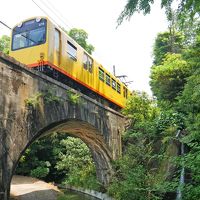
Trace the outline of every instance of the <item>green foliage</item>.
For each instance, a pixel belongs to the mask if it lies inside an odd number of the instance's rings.
[[[159,110],[157,109],[155,101],[149,97],[146,93],[142,92],[134,92],[132,96],[128,99],[126,106],[122,112],[125,115],[131,119],[131,123],[129,129],[129,130],[124,133],[123,138],[125,143],[129,141],[135,140],[135,137],[138,137],[146,135],[148,139],[148,137],[150,137],[156,133],[155,126],[155,120],[154,120],[159,112]]]
[[[128,0],[126,6],[125,4],[124,10],[123,10],[118,18],[118,24],[121,24],[122,23],[124,19],[129,20],[134,13],[137,12],[143,11],[144,14],[150,13],[151,7],[151,5],[152,1],[148,0],[140,0],[136,1],[132,0]]]
[[[200,141],[200,136],[199,132],[200,128],[200,70],[198,69],[196,70],[195,70],[193,74],[188,80],[183,91],[182,96],[179,97],[179,108],[186,116],[185,120],[186,128],[185,133],[186,133],[182,139],[182,142],[188,147],[189,151],[180,161],[180,165],[185,167],[185,169],[189,172],[190,176],[190,181],[185,184],[183,189],[184,199],[189,200],[199,199],[200,195],[200,186],[199,188],[200,182],[200,171],[199,167],[200,163],[200,149],[199,145]]]
[[[80,169],[81,168],[75,168],[72,170],[71,170],[69,175],[66,180],[63,181],[63,184],[73,185],[74,186],[81,187],[86,189],[90,189],[98,191],[100,191],[102,190],[102,186],[100,182],[99,183],[96,177],[96,171],[94,165],[94,163],[90,162],[92,163],[87,164],[84,168]]]
[[[137,200],[156,199],[161,199],[160,196],[155,193],[156,189],[154,186],[155,178],[154,172],[150,172],[149,166],[150,167],[149,163],[153,158],[151,154],[152,150],[149,144],[144,145],[141,141],[139,145],[135,144],[129,145],[124,156],[122,158],[115,162],[115,174],[112,180],[111,184],[108,189],[109,194],[113,196],[117,200],[122,200],[127,199],[132,200],[139,199]]]
[[[6,35],[3,35],[0,39],[0,51],[1,51],[6,54],[9,54],[10,44],[10,37]]]
[[[139,92],[135,91],[132,96],[128,99],[126,106],[123,110],[122,113],[132,119],[133,122],[138,121],[142,121],[150,119],[154,117],[157,111],[156,112],[156,108],[155,101],[148,96],[145,92]]]
[[[88,35],[86,31],[82,29],[72,28],[74,29],[71,29],[68,33],[70,37],[71,37],[81,46],[90,54],[92,54],[92,53],[94,50],[95,49],[93,45],[92,47],[92,45],[87,43]]]
[[[41,93],[36,93],[35,95],[25,100],[25,101],[26,106],[33,106],[31,107],[35,108],[39,105],[40,101],[40,98],[44,95]]]
[[[69,197],[64,194],[59,194],[57,200],[69,200]]]
[[[182,130],[185,126],[184,124],[185,116],[181,113],[172,109],[168,109],[166,110],[162,110],[156,120],[156,129],[157,133],[161,134],[166,133],[165,131],[170,128],[174,127],[174,130]]]
[[[109,194],[117,200],[130,199],[139,199],[143,200],[150,199],[164,199],[165,193],[175,193],[179,184],[179,179],[176,178],[177,174],[171,174],[175,171],[171,170],[177,165],[174,161],[177,151],[176,146],[173,142],[175,138],[178,129],[184,128],[184,115],[173,109],[173,105],[168,105],[172,103],[166,103],[162,102],[162,107],[158,109],[158,104],[144,93],[135,92],[132,97],[128,100],[127,105],[123,112],[127,116],[131,119],[131,125],[127,131],[123,134],[123,154],[121,158],[114,163],[115,172],[111,184],[108,188]]]
[[[71,170],[74,168],[78,168],[83,167],[83,166],[88,164],[91,160],[91,157],[89,153],[89,149],[87,147],[81,140],[74,138],[68,138],[67,140],[65,139],[61,140],[60,143],[61,147],[59,147],[59,149],[62,148],[62,151],[58,153],[57,151],[59,159],[59,162],[57,162],[56,168],[60,170],[64,170],[63,169],[67,170]]]
[[[50,89],[48,88],[47,90],[42,93],[39,92],[37,93],[33,96],[25,100],[26,107],[27,106],[33,106],[31,107],[35,108],[39,105],[41,98],[45,101],[44,102],[48,104],[53,102],[58,103],[62,102],[62,100],[60,96],[59,98],[56,94],[55,96],[55,91],[54,89]],[[77,100],[76,97],[74,100],[72,97],[72,101],[73,99],[76,103]]]
[[[39,140],[36,141],[26,150],[24,154],[21,158],[19,164],[17,168],[17,173],[23,175],[30,176],[32,172],[33,173],[37,175],[38,174],[42,174],[43,172],[45,176],[39,176],[41,177],[45,180],[52,181],[57,181],[59,182],[65,174],[64,172],[58,172],[55,170],[55,166],[57,161],[56,157],[54,155],[54,149],[55,147],[59,148],[59,143],[61,139],[66,138],[66,135],[53,133],[52,135],[44,137]]]
[[[176,20],[177,26],[177,31],[181,32],[184,37],[183,44],[185,48],[187,48],[194,44],[197,33],[198,34],[200,22],[198,17],[194,17],[192,21],[188,13],[186,12],[181,18],[177,18],[177,22]]]
[[[191,67],[191,71],[192,73],[190,74],[194,74],[197,72],[194,72],[200,68],[200,59],[199,55],[200,41],[200,29],[199,31],[198,29],[197,34],[194,40],[194,43],[184,52],[184,56],[187,61]]]
[[[200,72],[198,69],[195,74],[188,78],[188,80],[187,84],[186,84],[182,95],[179,99],[179,102],[180,106],[184,112],[187,112],[193,119],[191,120],[195,120],[195,118],[191,116],[193,115],[193,116],[199,113],[200,111]]]
[[[153,66],[151,72],[151,79],[150,83],[152,90],[154,94],[157,98],[159,100],[163,100],[173,102],[175,99],[182,91],[186,82],[187,77],[190,75],[190,68],[185,60],[183,60],[182,56],[179,54],[168,54],[165,59],[162,65],[157,66]]]
[[[47,176],[48,175],[50,170],[49,171],[49,167],[52,165],[47,161],[45,162],[40,162],[40,165],[34,169],[32,171],[31,169],[30,175],[33,177],[39,178],[43,178]]]
[[[200,162],[200,155],[199,140],[197,141],[197,139],[195,143],[194,141],[187,143],[188,146],[190,146],[190,151],[188,154],[184,156],[184,162],[181,163],[183,163],[182,166],[184,166],[186,170],[188,170],[190,173],[190,181],[186,183],[185,184],[183,190],[184,199],[187,200],[192,200],[199,199],[200,195],[200,172],[199,168]]]
[[[199,159],[200,151],[199,145],[200,139],[199,133],[200,127],[200,94],[200,72],[199,67],[200,59],[199,61],[200,34],[198,29],[195,24],[193,31],[195,30],[190,38],[192,39],[189,46],[188,45],[183,54],[184,58],[187,62],[189,72],[187,77],[183,83],[181,91],[176,99],[176,104],[169,105],[177,112],[178,119],[182,118],[183,126],[179,127],[182,131],[183,136],[182,137],[181,142],[184,143],[185,149],[185,155],[180,156],[176,163],[180,169],[185,168],[185,177],[187,178],[182,188],[183,195],[183,199],[187,200],[192,199],[199,199],[200,195],[199,189],[200,181]],[[171,75],[175,72],[172,70]],[[176,77],[175,81],[179,80]],[[180,72],[176,74],[182,74]],[[174,92],[176,89],[173,88]],[[176,82],[176,87],[178,84]],[[164,91],[161,92],[164,93]]]
[[[172,33],[168,32],[163,32],[165,33],[159,33],[156,38],[155,41],[153,50],[154,62],[153,60],[154,65],[162,65],[163,62],[165,58],[167,53],[181,53],[181,52],[183,48],[183,43],[184,39],[183,35],[179,32]]]
[[[51,102],[60,103],[62,100],[60,96],[59,98],[56,94],[56,92],[54,88],[52,89],[48,88],[45,92],[44,91],[43,98],[46,103],[53,103]]]
[[[62,150],[63,151],[59,152],[55,149],[55,150],[58,154],[58,160],[56,166],[55,166],[58,171],[63,171],[68,172],[68,175],[63,181],[64,184],[69,184],[75,186],[79,186],[87,189],[94,189],[99,190],[100,188],[100,183],[97,181],[95,168],[90,152],[88,148],[81,140],[74,138],[69,138],[66,140],[61,140],[60,143]]]
[[[115,174],[112,180],[112,182],[108,189],[110,195],[112,195],[115,199],[119,200],[128,199],[161,199],[162,194],[156,194],[155,179],[155,172],[157,171],[157,167],[154,163],[158,162],[159,157],[154,151],[154,143],[157,139],[156,130],[156,121],[159,115],[159,110],[157,109],[155,101],[148,97],[146,93],[135,92],[132,97],[128,100],[127,105],[123,111],[123,114],[127,115],[131,120],[131,125],[128,131],[126,131],[123,137],[124,149],[124,154],[120,159],[116,161],[114,165],[115,169]]]
[[[80,102],[80,95],[79,94],[74,92],[70,90],[67,90],[67,95],[70,102],[74,104],[79,104]]]
[[[35,142],[29,147],[21,158],[19,164],[17,168],[17,173],[22,175],[31,176],[43,179],[47,181],[53,181],[59,183],[65,183],[80,187],[93,189],[100,190],[101,184],[97,181],[95,168],[91,154],[88,148],[80,139],[68,137],[67,134],[53,133],[53,134],[46,136]]]
[[[129,99],[127,106],[124,111],[124,114],[131,118],[131,125],[129,130],[123,135],[124,149],[124,153],[121,159],[115,163],[116,173],[109,188],[109,193],[117,199],[163,199],[166,192],[176,193],[178,186],[182,191],[182,195],[184,200],[200,199],[200,155],[200,136],[199,132],[200,128],[200,63],[199,55],[200,43],[199,21],[198,17],[200,12],[200,2],[197,0],[183,0],[179,1],[178,9],[174,12],[171,8],[172,0],[161,1],[161,6],[166,8],[166,12],[169,22],[169,32],[161,33],[157,36],[154,47],[154,65],[151,72],[151,86],[154,94],[157,98],[157,103],[153,104],[147,99],[138,94]],[[151,5],[155,2],[150,0],[141,0],[137,1],[129,0],[126,5],[118,20],[119,25],[125,19],[130,19],[134,12],[143,11],[145,15],[151,11]],[[176,156],[177,151],[176,146],[178,140],[185,145],[185,155]],[[180,172],[184,166],[186,182],[181,185],[179,184]],[[176,137],[177,130],[181,130],[181,139]],[[151,110],[154,110],[153,115]]]
[[[118,24],[120,24],[122,23],[124,19],[129,20],[134,13],[142,11],[144,15],[149,14],[151,10],[151,7],[155,1],[151,0],[136,0],[138,1],[132,0],[128,0],[126,5],[125,5],[124,9],[121,13],[118,19]],[[185,15],[187,14],[189,15],[192,20],[196,14],[198,16],[200,13],[200,4],[199,0],[180,0],[177,5],[177,14],[180,19],[184,20]],[[168,13],[172,6],[172,3],[175,1],[173,0],[161,0],[161,8],[163,8],[163,6],[166,10],[166,13]]]

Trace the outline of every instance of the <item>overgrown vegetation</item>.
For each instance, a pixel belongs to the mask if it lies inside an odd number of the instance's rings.
[[[69,100],[72,104],[79,104],[81,102],[80,99],[80,94],[76,93],[71,90],[67,90],[66,94],[67,92],[67,96]]]
[[[35,95],[25,100],[26,107],[27,105],[28,107],[31,106],[34,108],[35,108],[39,105],[40,101],[39,102],[40,98],[44,95],[41,93],[36,93]]]
[[[31,176],[43,179],[48,181],[76,186],[82,187],[88,189],[88,188],[93,189],[100,190],[101,184],[97,181],[95,168],[94,163],[89,150],[87,146],[79,139],[70,137],[66,134],[62,133],[54,133],[44,137],[36,141],[29,147],[21,158],[19,164],[17,168],[17,173],[22,175]]]
[[[25,100],[25,105],[29,107],[29,106],[33,106],[31,107],[35,108],[40,104],[40,100],[43,99],[44,103],[49,104],[54,102],[55,103],[62,103],[63,101],[63,99],[59,96],[56,95],[56,92],[54,88],[52,89],[48,88],[42,92],[39,92],[34,95],[31,97]],[[81,103],[80,94],[77,93],[71,90],[67,90],[66,92],[66,96],[71,103],[74,104],[79,104]]]
[[[114,167],[116,172],[108,189],[110,195],[117,199],[121,200],[128,199],[132,200],[139,199],[145,200],[150,199],[163,199],[166,192],[175,192],[178,183],[174,176],[171,182],[167,181],[170,176],[163,165],[173,166],[172,156],[176,156],[176,148],[173,152],[172,149],[171,142],[182,122],[175,112],[169,110],[166,112],[156,105],[156,101],[152,99],[145,93],[135,92],[133,96],[129,100],[123,113],[131,118],[131,124],[129,128],[123,136],[123,154],[121,158],[115,162]],[[170,171],[170,173],[174,173],[174,171]]]
[[[114,163],[116,172],[108,189],[109,193],[117,200],[134,199],[140,200],[161,199],[171,199],[194,200],[200,199],[200,167],[199,169],[200,141],[200,101],[200,82],[199,55],[200,39],[199,23],[198,19],[193,18],[193,23],[189,23],[191,18],[190,14],[199,14],[199,9],[196,7],[197,1],[182,1],[179,8],[185,11],[193,5],[193,13],[189,10],[189,15],[185,13],[180,14],[177,10],[178,15],[177,19],[168,5],[170,6],[172,1],[164,1],[162,5],[166,7],[169,23],[169,32],[159,33],[156,38],[153,52],[154,60],[154,64],[151,69],[151,86],[155,100],[140,92],[135,92],[129,101],[123,113],[131,118],[131,126],[125,133],[123,139],[124,147],[122,157]],[[150,12],[150,1],[146,0],[142,1],[129,1],[119,19],[120,20],[130,16],[136,11],[142,10],[146,13]],[[184,173],[180,182],[181,171],[184,169]],[[177,189],[181,194],[181,198],[177,196]],[[181,143],[185,151],[181,153]],[[194,31],[186,31],[190,29]],[[183,23],[180,23],[181,19]]]
[[[176,11],[178,19],[182,22],[184,22],[188,20],[191,21],[196,17],[199,17],[200,11],[199,0],[181,0],[177,2],[174,0],[161,0],[160,3],[160,7],[166,9],[166,13],[168,17],[168,19],[170,19],[172,12],[172,7],[175,7],[175,5],[172,4],[175,2],[176,2],[176,8],[177,10]],[[151,12],[151,8],[155,2],[156,1],[148,0],[136,0],[138,1],[132,0],[128,0],[125,6],[118,19],[118,24],[120,24],[122,23],[124,19],[130,19],[133,14],[137,12],[143,12],[144,15],[148,14]]]
[[[6,35],[3,35],[0,39],[0,51],[1,51],[6,54],[9,54],[10,42],[10,37]]]
[[[48,104],[49,103],[53,103],[51,102],[57,103],[61,103],[63,101],[61,97],[57,96],[56,93],[55,88],[50,88],[52,89],[48,88],[47,88],[43,95],[44,102]]]

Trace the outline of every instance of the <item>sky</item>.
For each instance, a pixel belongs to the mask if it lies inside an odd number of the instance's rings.
[[[123,0],[55,0],[20,0],[16,1],[10,0],[0,0],[1,9],[0,16],[0,20],[7,24],[8,26],[13,27],[21,21],[27,18],[35,16],[49,16],[58,24],[68,30],[75,27],[84,29],[89,34],[88,42],[92,44],[95,48],[95,51],[92,56],[107,69],[111,72],[113,71],[113,65],[115,65],[116,71],[116,75],[127,75],[127,81],[134,81],[128,86],[132,90],[146,91],[150,95],[152,94],[150,89],[149,82],[150,69],[152,65],[152,56],[153,46],[156,35],[160,32],[166,31],[168,26],[165,15],[164,10],[161,10],[159,0],[152,6],[151,14],[145,16],[141,13],[135,13],[129,21],[124,21],[121,25],[117,27],[117,19],[124,7],[127,1]],[[0,37],[4,34],[10,35],[10,31],[2,25],[0,23]],[[45,13],[35,5],[35,3],[39,5],[45,12]]]

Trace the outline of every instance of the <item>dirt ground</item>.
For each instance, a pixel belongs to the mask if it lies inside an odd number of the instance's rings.
[[[34,178],[22,176],[14,176],[12,180],[11,187],[11,200],[57,200],[57,196],[60,192],[58,188],[52,184],[44,182],[40,180]]]

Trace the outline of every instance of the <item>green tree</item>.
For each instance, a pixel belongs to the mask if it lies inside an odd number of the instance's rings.
[[[154,65],[161,65],[163,62],[165,58],[167,53],[181,53],[181,52],[183,48],[183,43],[184,39],[183,35],[179,32],[173,33],[173,35],[169,32],[164,32],[158,34],[155,40],[153,51],[154,60],[153,61]]]
[[[144,92],[135,91],[131,97],[132,98],[129,98],[126,104],[126,106],[123,110],[122,113],[127,116],[131,119],[131,127],[137,126],[138,123],[141,123],[149,121],[155,117],[157,113],[157,110],[156,105],[154,100],[152,99]]]
[[[149,155],[150,157],[151,152],[149,152],[150,148],[151,147],[147,144],[145,147],[140,141],[140,145],[134,144],[136,145],[130,145],[126,148],[126,152],[121,159],[117,160],[114,165],[115,169],[115,174],[110,185],[108,189],[109,194],[113,196],[116,200],[126,200],[124,199],[132,200],[136,200],[159,199],[157,195],[152,194],[153,188],[153,176],[150,175],[148,169],[147,164],[150,159]]]
[[[0,51],[1,51],[6,54],[9,54],[10,44],[10,37],[6,35],[3,35],[0,39]]]
[[[132,97],[130,97],[124,110],[123,109],[123,114],[130,118],[131,122],[129,129],[124,133],[123,138],[123,142],[124,146],[123,151],[123,155],[120,159],[116,161],[114,165],[115,169],[115,173],[113,178],[111,184],[108,189],[109,192],[116,200],[131,199],[129,200],[136,199],[144,200],[149,199],[159,199],[160,194],[155,194],[156,188],[154,183],[155,181],[155,171],[156,166],[152,164],[157,160],[157,156],[154,150],[154,143],[156,136],[156,119],[159,113],[157,109],[155,101],[150,98],[146,93],[142,92],[135,92]]]
[[[99,190],[101,184],[97,181],[96,176],[95,166],[89,149],[80,139],[69,137],[71,138],[61,140],[60,145],[62,149],[62,151],[60,151],[60,146],[59,149],[55,149],[55,154],[57,154],[57,162],[56,166],[55,166],[58,171],[62,171],[66,172],[67,176],[66,175],[62,182],[75,186],[79,186],[83,187],[87,189],[94,189]]]
[[[90,54],[92,54],[92,53],[94,50],[95,49],[93,45],[92,47],[92,45],[87,43],[88,35],[86,31],[82,29],[72,28],[74,29],[71,29],[68,33],[70,37],[71,37],[81,46]]]
[[[199,199],[200,195],[200,171],[199,167],[200,163],[200,149],[199,145],[200,141],[200,136],[199,132],[200,128],[200,89],[199,91],[200,85],[200,71],[198,68],[193,75],[189,77],[182,94],[179,98],[179,108],[185,115],[185,122],[186,126],[185,133],[182,139],[182,143],[183,142],[187,151],[187,153],[179,160],[180,167],[184,167],[186,172],[189,179],[187,181],[184,185],[183,191],[184,199],[187,200],[192,200]]]
[[[196,70],[198,70],[200,66],[199,47],[200,49],[200,30],[199,28],[196,32],[196,35],[195,35],[193,44],[190,46],[185,50],[183,55],[184,57],[187,61],[191,67],[191,70],[192,74],[196,73]]]
[[[193,45],[195,44],[196,36],[198,35],[200,24],[199,18],[195,17],[194,17],[192,21],[188,13],[186,13],[183,19],[175,18],[177,19],[176,24],[176,31],[181,32],[184,37],[183,44],[185,48],[189,48]]]
[[[67,183],[75,186],[99,190],[101,188],[101,184],[97,181],[96,174],[95,166],[89,149],[80,139],[70,137],[66,134],[62,133],[54,133],[49,136],[46,136],[36,141],[26,150],[24,154],[21,158],[19,164],[17,168],[17,173],[22,175],[31,176],[43,179],[46,181],[53,181],[59,183]]]
[[[151,70],[151,79],[150,83],[153,93],[157,98],[159,100],[163,100],[173,102],[178,95],[180,95],[180,94],[183,89],[186,82],[187,76],[188,78],[191,72],[191,71],[190,67],[186,61],[184,60],[180,54],[168,54],[164,60],[162,65],[157,66],[153,66]]]
[[[180,142],[184,143],[185,149],[185,155],[180,156],[177,160],[177,164],[181,170],[184,166],[185,171],[185,175],[186,181],[182,188],[182,194],[184,200],[192,200],[199,199],[200,195],[199,189],[200,181],[200,172],[199,168],[200,160],[200,147],[199,149],[200,137],[199,133],[200,125],[200,89],[199,91],[200,85],[200,75],[199,64],[200,60],[199,59],[200,35],[197,31],[196,33],[194,42],[188,47],[184,53],[184,59],[186,59],[189,66],[189,76],[186,80],[185,84],[183,86],[183,90],[177,98],[177,102],[174,107],[183,117],[184,121],[184,126],[182,130],[183,135]]]
[[[182,195],[184,200],[194,200],[200,198],[200,171],[199,167],[200,163],[200,150],[199,146],[200,140],[200,136],[199,132],[200,128],[200,69],[199,49],[200,47],[200,35],[198,18],[200,11],[200,2],[197,0],[181,0],[177,12],[174,14],[171,9],[172,0],[161,1],[161,7],[165,7],[167,16],[170,23],[170,27],[168,35],[159,35],[154,47],[154,65],[151,72],[151,86],[154,94],[157,98],[158,109],[161,110],[158,116],[152,121],[147,120],[147,123],[152,125],[155,123],[154,129],[148,129],[142,124],[140,120],[133,123],[138,125],[131,126],[131,129],[125,134],[128,139],[128,145],[130,145],[132,150],[127,150],[127,162],[126,163],[124,155],[117,164],[117,168],[119,176],[115,175],[113,183],[111,186],[111,193],[118,199],[123,199],[123,195],[131,199],[128,195],[132,193],[136,194],[135,199],[155,199],[146,194],[157,194],[156,198],[160,198],[162,193],[169,191],[175,192],[178,186],[177,182],[180,177],[180,171],[178,170],[173,172],[174,179],[169,178],[168,180],[161,178],[152,178],[151,165],[153,159],[161,170],[157,170],[157,172],[161,171],[168,162],[173,159],[173,163],[181,170],[184,166],[186,182],[182,186]],[[145,15],[151,11],[151,5],[155,2],[150,0],[138,0],[140,1],[129,0],[124,10],[121,14],[118,20],[119,25],[125,19],[129,19],[135,11],[143,11]],[[181,129],[182,137],[179,141],[185,144],[185,154],[177,157],[173,154],[163,153],[167,149],[165,143],[171,138],[175,138],[176,131]],[[157,159],[156,153],[143,148],[149,146],[155,150],[154,145],[149,144],[150,139],[152,143],[159,145],[160,142],[156,141],[155,135],[159,136],[162,143],[161,153],[158,147],[156,151],[161,159]],[[135,187],[131,180],[134,180],[142,191],[140,194],[134,191]],[[137,180],[138,174],[145,181],[141,183],[139,177]],[[133,109],[136,113],[128,114],[131,116],[137,115],[137,111]],[[147,184],[146,177],[150,180],[150,186]],[[132,154],[135,156],[130,156],[135,150],[139,153]],[[139,163],[138,154],[143,163]],[[138,164],[131,166],[132,161]],[[149,134],[151,134],[150,138],[148,134],[145,134],[147,129]],[[146,158],[141,152],[145,152]],[[136,170],[140,166],[142,170]],[[176,38],[177,32],[180,37]],[[131,170],[134,175],[131,177]],[[196,16],[198,20],[194,20]],[[190,20],[193,16],[193,21]],[[138,119],[142,119],[140,116]]]
[[[60,140],[68,138],[66,134],[60,134],[54,133],[49,136],[47,136],[35,141],[25,152],[23,156],[21,158],[17,168],[17,174],[19,174],[29,176],[33,176],[39,178],[41,178],[48,181],[53,181],[60,182],[63,176],[65,176],[65,172],[57,171],[55,168],[56,162],[57,164],[57,159],[54,153],[54,149],[56,148],[60,151],[63,151],[60,147]]]
[[[142,11],[144,15],[148,14],[151,10],[151,6],[153,5],[154,1],[152,0],[136,0],[138,1],[132,0],[128,0],[127,4],[125,5],[124,9],[121,13],[118,19],[118,24],[120,24],[122,23],[124,19],[130,19],[132,15],[136,12],[138,12]],[[199,0],[180,0],[177,9],[178,16],[183,20],[184,20],[185,14],[186,12],[192,18],[196,15],[194,14],[199,15],[200,13],[200,4]],[[165,7],[167,14],[168,14],[171,8],[171,6],[174,1],[175,0],[161,0],[161,8]]]

